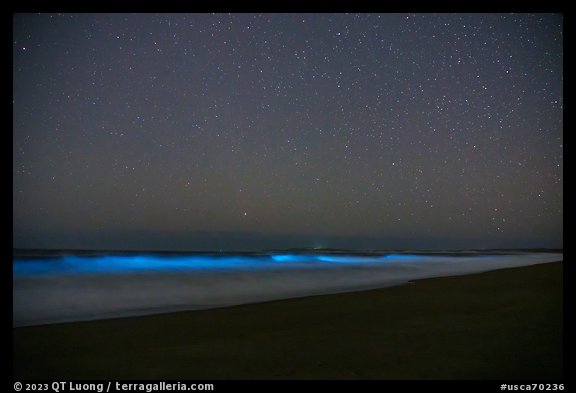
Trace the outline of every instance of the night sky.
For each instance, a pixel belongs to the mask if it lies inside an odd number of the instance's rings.
[[[563,24],[562,15],[532,14],[18,14],[13,16],[13,247],[17,248],[153,249],[170,250],[239,250],[290,247],[399,248],[563,247]]]

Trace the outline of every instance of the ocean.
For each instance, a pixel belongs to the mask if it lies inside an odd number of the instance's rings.
[[[412,251],[362,252],[314,250],[246,253],[184,253],[72,251],[18,251],[13,258],[13,327],[113,318],[222,307],[297,297],[372,289],[404,284],[420,279],[468,274],[506,268],[525,266],[563,260],[563,254],[559,252],[509,251],[462,251],[416,252]]]

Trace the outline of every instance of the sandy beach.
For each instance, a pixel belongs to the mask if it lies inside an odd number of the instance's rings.
[[[342,380],[400,381],[461,380],[453,386],[464,392],[490,384],[487,391],[524,390],[521,381],[537,382],[530,390],[563,390],[563,342],[564,157],[564,21],[562,12],[518,13],[225,12],[197,13],[16,12],[12,14],[12,259],[11,263],[12,365],[13,390],[110,391],[112,381],[129,380],[211,382],[220,393],[228,380],[260,381],[307,380],[319,390],[345,389]],[[195,390],[196,386],[150,384],[115,386],[117,392]],[[85,386],[18,384],[31,381],[102,382]],[[378,387],[380,393],[402,391]]]
[[[456,276],[563,260],[563,253],[541,252],[511,252],[506,254],[485,252],[472,254],[453,253],[444,255],[432,254],[372,254],[368,255],[350,254],[280,254],[209,256],[179,255],[170,257],[150,255],[137,255],[85,257],[71,256],[25,260],[20,259],[13,262],[13,327],[17,327],[140,316],[183,311],[192,311],[295,298],[383,288],[428,278]]]
[[[548,263],[462,276],[419,280],[407,285],[360,292],[316,296],[208,310],[98,321],[57,324],[13,329],[14,378],[43,379],[65,378],[212,379],[557,379],[563,376],[562,263]]]

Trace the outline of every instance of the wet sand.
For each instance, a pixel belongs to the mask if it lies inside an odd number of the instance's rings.
[[[500,270],[471,275],[420,280],[407,285],[360,292],[316,296],[217,309],[139,317],[17,328],[13,328],[13,361],[15,378],[61,379],[312,379],[557,379],[563,376],[562,263],[548,263],[533,266]]]

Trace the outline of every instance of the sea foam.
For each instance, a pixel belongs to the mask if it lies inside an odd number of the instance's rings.
[[[403,284],[418,279],[467,274],[505,268],[524,266],[563,260],[563,253],[451,254],[396,254],[367,255],[332,253],[314,253],[306,254],[275,253],[248,255],[126,255],[62,256],[55,258],[32,257],[13,260],[13,327],[153,314],[176,311],[206,309],[296,297],[371,289]]]

